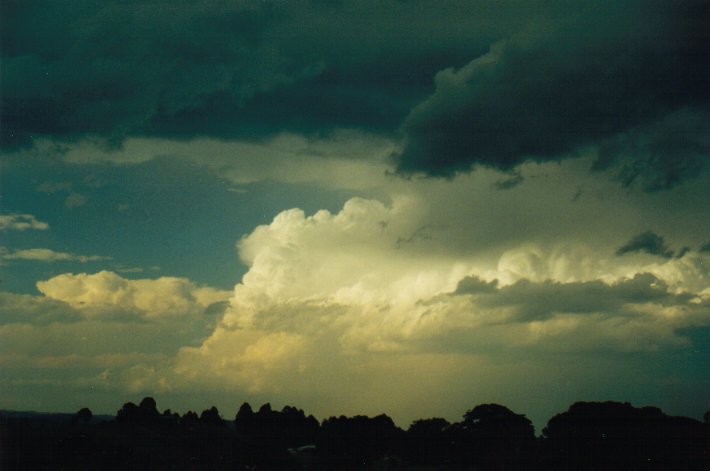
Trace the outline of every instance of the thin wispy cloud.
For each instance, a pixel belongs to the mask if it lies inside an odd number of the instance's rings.
[[[0,231],[7,231],[11,230],[16,231],[39,230],[41,231],[49,229],[49,225],[45,222],[38,220],[35,216],[28,214],[11,214],[7,215],[0,215]]]
[[[65,207],[69,209],[74,209],[86,205],[88,199],[84,195],[77,193],[71,193],[66,197],[65,202]]]
[[[88,256],[75,254],[66,252],[60,252],[44,248],[33,248],[29,249],[25,249],[10,251],[5,250],[1,257],[6,260],[22,260],[42,262],[76,262],[83,263],[110,260],[112,257],[95,255]]]

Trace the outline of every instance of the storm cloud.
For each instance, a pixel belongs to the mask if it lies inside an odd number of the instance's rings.
[[[484,51],[486,46],[499,35],[519,27],[525,20],[521,14],[512,15],[512,4],[496,9],[459,2],[434,6],[425,2],[332,2],[169,2],[154,0],[138,4],[112,1],[55,2],[3,2],[2,9],[2,145],[5,150],[28,145],[39,136],[67,141],[89,136],[100,138],[108,146],[118,146],[126,136],[256,138],[284,131],[321,132],[336,128],[354,128],[393,133],[411,107],[425,96],[436,71]],[[456,15],[461,9],[478,11],[477,15]]]
[[[581,4],[550,2],[313,2],[167,3],[156,0],[135,5],[118,2],[4,2],[2,20],[2,147],[6,150],[29,146],[39,138],[68,142],[90,137],[108,149],[120,147],[126,138],[215,138],[254,141],[288,132],[322,136],[342,128],[402,138],[402,148],[392,154],[398,172],[450,177],[482,165],[509,172],[524,162],[558,160],[589,151],[599,154],[593,169],[607,171],[625,186],[636,184],[649,191],[668,189],[703,170],[710,147],[710,65],[710,41],[704,28],[710,21],[702,2],[600,2]],[[501,189],[520,182],[514,179],[502,182]]]
[[[640,176],[648,190],[665,189],[692,175],[703,166],[710,150],[707,123],[709,114],[710,42],[703,28],[708,22],[707,9],[700,3],[684,2],[624,3],[613,5],[603,2],[598,10],[589,11],[591,4],[585,4],[579,13],[554,26],[522,32],[493,44],[488,52],[460,68],[447,68],[436,75],[434,93],[412,110],[402,127],[406,140],[404,150],[396,157],[399,171],[448,177],[480,165],[508,171],[526,161],[548,161],[571,157],[588,147],[602,146],[596,168],[615,168],[618,179],[627,186]]]
[[[238,6],[213,10],[206,5],[181,5],[156,2],[138,6],[115,2],[58,3],[54,2],[6,2],[3,9],[3,119],[2,143],[4,147],[26,144],[33,136],[44,135],[63,137],[92,134],[115,140],[125,134],[148,128],[162,116],[170,116],[182,110],[198,108],[211,100],[239,103],[261,90],[268,89],[298,77],[302,72],[282,65],[279,57],[262,48],[261,37],[268,11]]]

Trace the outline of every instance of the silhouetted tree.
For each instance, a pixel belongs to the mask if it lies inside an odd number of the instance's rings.
[[[223,426],[225,423],[221,416],[219,414],[218,409],[213,405],[211,408],[202,412],[200,416],[200,420],[202,423],[210,425]]]
[[[156,407],[156,403],[154,399],[150,397],[145,397],[137,407],[133,402],[125,403],[117,413],[116,418],[116,422],[127,423],[148,423],[155,422],[159,419],[160,415]]]
[[[498,404],[482,404],[465,413],[463,422],[452,425],[451,434],[453,443],[454,459],[465,463],[476,464],[485,468],[525,468],[524,463],[529,462],[532,458],[535,446],[534,426],[524,415],[515,413],[506,407]]]
[[[164,410],[161,416],[162,417],[164,418],[168,418],[176,421],[180,419],[180,415],[176,412],[172,412],[171,409],[167,408],[169,409]]]
[[[273,412],[270,403],[267,402],[260,407],[257,413],[257,418],[262,421],[265,421],[270,420]]]
[[[133,422],[137,421],[140,416],[140,413],[137,405],[132,402],[127,402],[117,411],[116,416],[116,421],[120,423],[123,422]]]
[[[448,430],[451,424],[443,418],[418,419],[412,423],[406,433],[406,458],[414,463],[423,464],[437,464],[444,463],[450,454],[449,439]]]
[[[72,424],[88,424],[91,420],[93,418],[93,414],[89,408],[85,407],[79,410],[72,418]]]
[[[285,417],[283,413],[272,410],[270,403],[263,404],[255,414],[250,405],[245,402],[240,408],[235,418],[235,426],[240,438],[236,446],[239,451],[240,457],[244,465],[269,468],[283,466],[288,468],[293,466],[291,458],[287,451],[288,447],[300,445],[299,433],[295,431],[296,424]]]
[[[188,410],[181,418],[181,423],[186,423],[188,424],[197,423],[199,419],[198,415],[194,412],[190,410]]]
[[[160,415],[157,409],[157,405],[155,400],[151,397],[145,397],[140,403],[138,407],[140,412],[141,419],[145,421],[152,421],[158,418]]]
[[[237,431],[243,434],[249,434],[253,433],[255,421],[255,415],[249,403],[248,402],[244,402],[239,409],[236,415],[235,420],[235,427]]]
[[[700,469],[701,463],[709,464],[710,443],[700,422],[689,418],[667,416],[660,409],[653,407],[635,408],[628,403],[610,402],[579,402],[572,405],[567,412],[556,415],[550,419],[543,431],[548,447],[548,458],[552,464],[559,466],[563,464],[578,469],[612,469],[620,467],[654,466],[665,469]]]
[[[349,418],[343,416],[326,419],[322,424],[317,443],[318,453],[328,466],[338,468],[351,467],[356,464],[371,463],[377,459],[381,459],[389,455],[398,455],[401,451],[404,434],[387,415],[382,414],[373,418],[362,416],[357,416]]]
[[[272,409],[270,403],[264,403],[259,409],[255,415],[255,428],[254,432],[255,436],[262,440],[273,440],[276,434],[275,413]]]
[[[317,419],[311,415],[306,417],[304,411],[290,406],[285,406],[280,413],[275,414],[275,425],[285,445],[290,448],[314,443],[319,427]]]

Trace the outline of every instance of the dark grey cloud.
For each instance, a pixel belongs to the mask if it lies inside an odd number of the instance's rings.
[[[487,282],[475,276],[469,276],[460,280],[455,291],[455,294],[472,294],[491,293],[496,291],[498,284],[498,279],[490,281],[492,282]]]
[[[511,172],[521,162],[561,159],[588,145],[598,146],[599,158],[593,169],[608,171],[624,185],[638,184],[650,191],[666,189],[700,172],[710,151],[710,111],[708,13],[701,2],[598,2],[582,4],[550,1],[231,2],[137,1],[20,2],[10,0],[1,4],[0,45],[1,60],[0,143],[5,151],[28,145],[38,136],[64,141],[90,136],[118,146],[126,136],[203,137],[258,139],[284,131],[325,134],[337,128],[354,128],[392,136],[403,133],[406,148],[394,159],[400,172],[447,176],[483,165]],[[519,184],[519,178],[500,181],[503,189]]]
[[[459,288],[448,296],[470,301],[469,326],[465,322],[457,322],[454,329],[435,334],[434,341],[425,340],[426,347],[437,350],[462,352],[479,351],[501,352],[495,347],[503,340],[509,347],[514,347],[516,338],[522,348],[541,348],[548,351],[623,350],[656,350],[665,345],[687,345],[687,329],[705,325],[710,305],[689,293],[674,293],[663,280],[647,273],[609,283],[597,280],[565,283],[550,281],[537,282],[524,279],[510,285],[484,290],[470,290],[468,286],[481,287],[490,285],[475,277],[464,278],[459,284]],[[675,312],[683,312],[683,321],[670,320],[665,313],[669,308]]]
[[[325,132],[335,127],[365,128],[394,133],[409,110],[428,93],[433,73],[447,66],[464,64],[469,56],[481,54],[492,41],[522,27],[535,5],[520,10],[516,2],[502,2],[494,8],[487,2],[285,2],[249,1],[243,2],[142,0],[130,2],[103,0],[69,2],[8,0],[2,3],[0,50],[2,55],[2,146],[6,149],[29,144],[32,138],[43,136],[66,140],[92,135],[117,144],[125,135],[241,137],[255,138],[284,130]]]
[[[463,67],[445,69],[437,74],[434,93],[412,110],[401,127],[406,140],[404,151],[395,158],[400,172],[445,176],[467,171],[478,165],[509,171],[525,161],[547,161],[565,158],[589,146],[602,145],[597,169],[615,169],[618,180],[627,185],[639,180],[646,190],[666,189],[697,173],[706,161],[710,147],[707,123],[710,119],[710,39],[707,32],[710,16],[704,2],[596,2],[576,5],[579,11],[559,21],[533,27],[494,44],[488,53],[476,58]]]
[[[523,177],[518,173],[514,173],[509,177],[499,180],[494,183],[495,187],[501,190],[506,190],[511,189],[519,185],[523,182]]]
[[[462,102],[458,110],[443,106],[470,121],[467,110],[481,92],[490,95],[491,126],[500,121],[517,95],[527,112],[535,102],[523,103],[534,93],[546,107],[554,90],[587,82],[580,75],[606,60],[606,29],[583,30],[595,21],[605,27],[616,11],[604,2],[583,8],[566,1],[377,1],[341,2],[291,1],[201,2],[153,0],[132,1],[86,0],[71,2],[7,0],[0,5],[0,52],[2,56],[1,143],[5,150],[29,144],[36,136],[68,141],[90,135],[113,146],[127,136],[258,138],[287,130],[323,134],[341,126],[395,135],[411,110],[431,93],[432,79],[441,69],[461,67],[486,53],[491,44],[507,40],[496,85],[478,76],[476,90],[445,99]],[[408,148],[399,167],[441,175],[467,168],[465,143],[446,138],[455,153],[445,158],[419,130],[437,128],[423,124],[440,120],[418,106],[403,126],[409,138]],[[492,141],[484,146],[494,167],[509,168],[520,160],[515,154],[527,149],[515,135],[516,124],[534,121],[526,117],[500,129],[509,139],[512,154],[500,153]],[[658,15],[644,13],[639,21],[627,23],[635,4],[624,3],[625,17],[617,21],[616,30],[635,27],[644,20],[654,20],[636,36],[654,34]],[[621,60],[591,77],[609,80],[638,70]],[[540,30],[572,31],[569,24],[591,17],[559,45],[560,33],[545,41],[536,38]],[[688,34],[669,44],[671,63],[658,76],[662,81],[679,61],[675,54]],[[586,51],[578,45],[590,38],[588,50],[598,54],[592,65],[580,66],[575,58]],[[559,137],[539,145],[565,149],[570,142]],[[628,83],[628,89],[641,85],[640,100],[653,85],[640,80]],[[642,48],[624,52],[637,62],[647,59]],[[442,137],[456,135],[460,129],[441,122]],[[579,97],[569,90],[558,102]],[[558,112],[559,104],[538,113]],[[605,134],[592,125],[589,135]],[[643,12],[655,10],[642,2]],[[525,83],[510,75],[527,76]],[[587,101],[591,103],[601,94],[596,92]],[[439,87],[435,96],[449,93]],[[556,78],[547,84],[548,71]],[[551,55],[546,47],[555,46]]]
[[[686,304],[693,296],[683,294],[679,295],[669,293],[667,284],[650,274],[640,274],[631,279],[623,280],[611,285],[598,280],[581,282],[563,283],[550,281],[536,282],[521,280],[511,285],[495,288],[495,283],[486,283],[475,277],[467,277],[460,282],[454,295],[477,295],[476,306],[490,308],[509,307],[514,309],[515,314],[509,321],[516,322],[525,322],[550,318],[556,314],[606,313],[613,315],[623,315],[623,306],[631,304],[653,303],[661,305]]]
[[[686,246],[684,247],[683,247],[676,252],[674,256],[676,258],[681,258],[691,251],[691,248],[687,246]]]
[[[697,175],[702,171],[710,153],[710,115],[706,112],[686,108],[670,114],[659,121],[624,132],[602,143],[599,148],[598,158],[592,168],[594,171],[608,170],[626,187],[638,182],[646,191],[654,191],[668,189],[682,181]]]
[[[616,251],[616,255],[619,256],[631,253],[645,252],[649,254],[667,258],[673,257],[673,252],[668,246],[662,237],[651,231],[646,231],[635,236]]]
[[[45,135],[67,137],[85,134],[94,134],[112,138],[144,128],[161,115],[171,115],[207,102],[214,97],[222,95],[238,104],[257,93],[297,79],[310,73],[307,65],[290,63],[264,46],[263,33],[272,13],[268,7],[237,6],[213,8],[209,5],[180,2],[85,2],[3,2],[2,41],[3,122],[2,137],[4,147],[22,144],[32,137]]]

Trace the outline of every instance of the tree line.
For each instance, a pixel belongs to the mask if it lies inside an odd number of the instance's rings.
[[[404,431],[387,416],[330,417],[321,422],[291,405],[274,411],[268,403],[255,410],[247,403],[242,404],[233,420],[225,420],[214,406],[199,413],[189,411],[181,415],[169,409],[159,412],[155,399],[146,396],[139,404],[128,402],[121,407],[113,418],[97,419],[87,407],[63,419],[0,413],[0,462],[2,469],[123,470],[296,470],[320,469],[367,470],[500,470],[559,469],[582,470],[617,469],[710,469],[710,410],[702,422],[691,418],[669,416],[656,407],[636,408],[626,402],[579,402],[551,418],[537,437],[531,420],[499,404],[481,404],[467,411],[459,422],[451,423],[442,418],[417,419]]]

